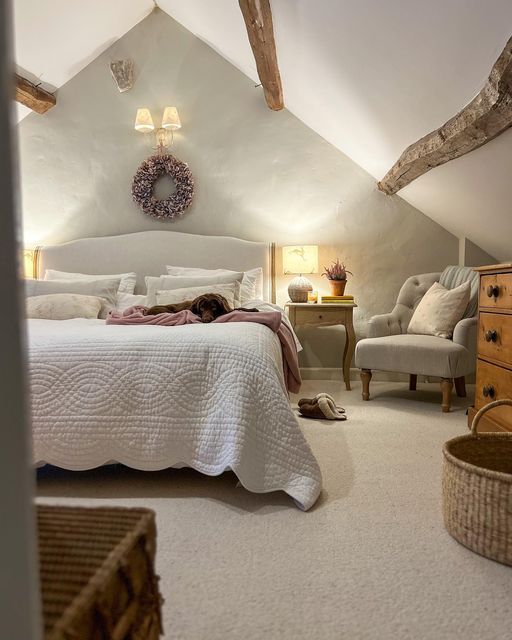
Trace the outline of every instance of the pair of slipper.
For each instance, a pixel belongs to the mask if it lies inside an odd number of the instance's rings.
[[[319,393],[313,399],[303,398],[298,401],[299,413],[304,417],[317,419],[340,420],[346,420],[345,410],[341,407],[337,406],[334,399],[328,393]]]

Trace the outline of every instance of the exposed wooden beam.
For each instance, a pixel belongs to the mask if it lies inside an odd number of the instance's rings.
[[[56,97],[52,94],[35,85],[28,80],[16,74],[15,75],[15,100],[26,106],[39,114],[43,114],[56,104]]]
[[[512,126],[512,39],[511,37],[494,65],[484,86],[474,99],[456,115],[439,128],[408,147],[390,170],[378,184],[379,189],[390,195],[395,193],[431,169],[468,153],[490,141]]]
[[[284,105],[281,81],[277,59],[273,28],[272,14],[269,0],[238,0],[244,18],[250,43],[254,56],[259,77],[263,88],[266,101],[269,108],[276,111],[283,109]]]

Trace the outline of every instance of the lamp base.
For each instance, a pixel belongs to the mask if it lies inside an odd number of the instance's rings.
[[[302,276],[298,276],[289,283],[288,289],[288,293],[291,301],[298,303],[304,303],[308,301],[308,292],[313,290],[311,282],[306,278]]]

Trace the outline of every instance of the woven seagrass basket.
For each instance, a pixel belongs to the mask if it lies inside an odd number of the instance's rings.
[[[512,565],[512,434],[504,433],[492,433],[478,434],[477,430],[480,419],[488,411],[500,405],[512,405],[512,400],[504,399],[492,402],[479,410],[474,417],[470,434],[457,437],[446,442],[443,449],[444,456],[443,479],[443,511],[445,527],[456,540],[478,554],[507,565]]]
[[[161,632],[161,598],[158,587],[158,579],[154,571],[156,544],[155,515],[151,510],[140,508],[105,507],[90,508],[65,506],[37,505],[40,581],[45,640],[158,640]]]

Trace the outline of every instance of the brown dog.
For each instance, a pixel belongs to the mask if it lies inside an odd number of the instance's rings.
[[[175,313],[185,310],[189,310],[196,315],[200,317],[202,322],[209,323],[221,316],[233,311],[229,306],[228,302],[222,295],[216,294],[205,294],[195,298],[194,300],[181,302],[181,303],[165,305],[157,305],[150,308],[146,311],[145,315],[157,315],[161,313]]]

